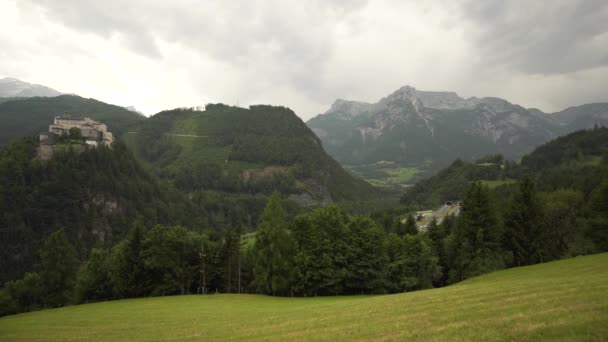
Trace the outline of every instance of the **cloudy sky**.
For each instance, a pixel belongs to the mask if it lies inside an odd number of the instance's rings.
[[[344,0],[286,1],[103,0],[0,0],[0,77],[11,77],[123,106],[132,105],[149,116],[163,109],[217,102],[242,105],[264,103],[289,106],[304,120],[325,111],[336,98],[375,101],[406,84],[421,90],[455,90],[461,96],[498,96],[526,107],[536,107],[546,111],[560,110],[568,106],[608,100],[608,0],[590,0],[505,1],[499,0],[467,1]]]

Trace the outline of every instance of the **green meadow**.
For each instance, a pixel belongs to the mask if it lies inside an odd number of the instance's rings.
[[[538,265],[505,270],[470,279],[449,287],[394,295],[299,298],[282,298],[257,295],[195,295],[134,299],[88,304],[21,314],[0,318],[0,341],[73,340],[300,340],[437,340],[445,341],[466,340],[558,340],[567,341],[578,340],[605,341],[608,337],[608,252]]]

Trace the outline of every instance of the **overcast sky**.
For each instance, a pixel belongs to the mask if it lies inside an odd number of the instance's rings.
[[[286,1],[102,0],[0,0],[0,76],[11,77],[123,106],[132,105],[149,116],[163,109],[219,102],[244,106],[259,103],[289,106],[304,120],[324,111],[338,98],[373,102],[406,84],[421,90],[454,91],[463,96],[497,96],[526,107],[536,107],[549,112],[588,102],[608,102],[608,1],[551,0],[543,1],[504,1],[500,0],[466,1],[348,1],[344,0]]]

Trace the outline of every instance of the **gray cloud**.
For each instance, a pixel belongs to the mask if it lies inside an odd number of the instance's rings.
[[[406,2],[398,0],[350,1],[345,0],[296,2],[276,0],[262,1],[131,0],[127,2],[115,0],[0,0],[0,21],[9,27],[0,31],[0,74],[17,77],[122,105],[134,105],[150,114],[172,106],[199,105],[208,102],[225,102],[233,104],[269,103],[290,106],[305,119],[325,110],[337,97],[373,101],[406,84],[427,90],[453,90],[464,96],[499,96],[528,107],[535,106],[547,111],[558,110],[567,105],[601,100],[608,83],[608,3],[601,1],[558,0],[542,2],[483,0]]]
[[[537,74],[554,74],[574,72],[608,65],[608,2],[604,0],[563,0],[541,1],[514,1],[486,0],[463,2],[462,13],[464,17],[474,23],[475,29],[472,33],[484,62],[504,64],[522,72]]]

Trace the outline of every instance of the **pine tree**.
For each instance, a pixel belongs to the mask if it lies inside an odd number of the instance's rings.
[[[418,229],[416,224],[416,220],[413,215],[409,214],[407,217],[406,221],[404,226],[401,226],[403,230],[404,231],[398,233],[401,236],[408,234],[410,235],[414,235],[418,234]]]
[[[75,283],[79,260],[73,247],[68,240],[63,229],[59,229],[48,237],[40,251],[41,265],[40,279],[43,292],[43,301],[46,306],[54,307],[66,305],[70,300]]]
[[[113,248],[113,280],[115,287],[114,291],[117,296],[122,297],[138,297],[144,295],[147,282],[145,268],[142,256],[143,230],[143,224],[141,219],[137,219],[134,223],[126,239]]]
[[[507,250],[511,251],[513,255],[513,264],[517,266],[526,265],[542,262],[546,254],[543,247],[544,234],[543,229],[543,217],[542,208],[536,192],[535,185],[530,177],[525,176],[520,182],[518,191],[512,201],[505,222],[505,241]]]
[[[258,227],[254,249],[255,256],[254,267],[254,282],[259,292],[275,295],[285,295],[290,292],[292,277],[292,261],[294,249],[292,239],[288,230],[288,226],[285,218],[286,214],[282,207],[279,194],[275,191],[270,198],[268,203],[263,212],[260,223]]]
[[[503,232],[499,224],[496,212],[490,201],[489,189],[479,182],[471,183],[464,200],[461,214],[456,225],[452,247],[455,255],[449,277],[450,282],[454,282],[505,267],[502,255],[501,243],[503,238]]]

